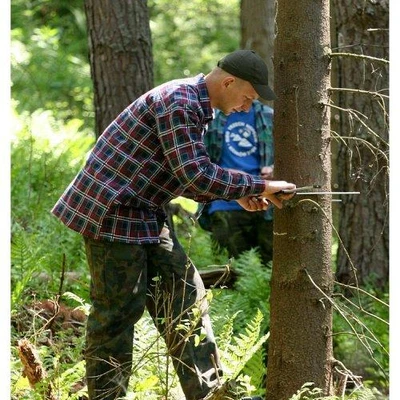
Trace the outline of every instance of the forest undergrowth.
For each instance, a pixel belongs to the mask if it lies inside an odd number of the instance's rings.
[[[92,143],[91,137],[80,134],[80,124],[58,125],[49,113],[39,114],[30,117],[14,115],[20,129],[12,144],[12,166],[11,323],[11,398],[16,399],[85,399],[84,362],[83,358],[85,321],[89,308],[89,277],[81,238],[61,225],[49,212],[60,192],[71,180]],[[180,198],[177,203],[187,212],[174,217],[174,224],[181,241],[200,270],[216,269],[235,272],[235,279],[228,289],[222,281],[209,290],[210,312],[219,344],[227,382],[234,377],[240,381],[238,393],[264,395],[269,319],[268,303],[271,266],[262,266],[256,250],[248,251],[236,260],[229,260],[224,252],[213,249],[208,232],[202,231],[191,217],[197,204]],[[368,398],[385,399],[388,393],[388,293],[378,293],[371,288],[341,288],[338,284],[334,296],[334,337],[335,357],[337,361],[336,386],[341,392],[339,398],[357,399]],[[145,314],[136,328],[134,369],[127,399],[157,398],[161,397],[178,398],[181,394],[179,384],[162,340],[158,336],[149,316]],[[322,398],[318,390],[306,385],[292,398]],[[53,151],[48,139],[43,133],[47,129],[54,141],[58,134],[64,138]],[[41,122],[41,137],[31,130],[38,122],[36,118]],[[29,365],[33,365],[37,375],[29,373]]]

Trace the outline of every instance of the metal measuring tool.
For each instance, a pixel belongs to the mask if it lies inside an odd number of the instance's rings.
[[[289,194],[293,193],[297,195],[355,195],[360,194],[360,192],[354,191],[329,191],[317,190],[321,188],[321,186],[319,185],[314,185],[310,186],[298,187],[294,189],[289,189],[283,190],[279,193],[285,194]]]

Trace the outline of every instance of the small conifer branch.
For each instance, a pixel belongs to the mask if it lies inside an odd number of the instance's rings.
[[[348,53],[330,53],[330,56],[333,57],[349,57],[358,58],[366,60],[373,61],[381,62],[387,64],[389,64],[389,60],[384,59],[375,57],[368,56],[360,54]]]

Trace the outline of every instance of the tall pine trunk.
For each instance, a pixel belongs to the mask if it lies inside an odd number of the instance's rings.
[[[269,84],[272,89],[273,87],[274,78],[273,57],[273,47],[275,32],[275,0],[241,0],[240,14],[241,30],[241,48],[254,50],[263,58],[267,65],[269,74]]]
[[[389,60],[389,0],[381,0],[370,2],[359,0],[332,0],[333,32],[333,53],[347,53],[348,55],[336,56],[332,62],[337,72],[334,86],[345,90],[334,90],[335,105],[341,107],[333,109],[335,125],[334,130],[343,138],[338,141],[338,185],[341,190],[360,191],[360,196],[345,196],[338,210],[338,219],[340,243],[337,260],[337,280],[346,284],[365,284],[372,283],[377,287],[383,288],[388,284],[389,274],[389,213],[388,194],[389,190],[388,155],[388,112],[389,68],[388,63],[377,59]],[[349,54],[361,56],[374,57],[373,59],[356,57]],[[352,115],[342,110],[352,110]]]
[[[151,35],[149,23],[147,0],[85,0],[85,9],[87,21],[89,40],[91,73],[94,87],[95,122],[96,136],[100,135],[119,113],[135,99],[150,89],[153,84],[153,65]]]
[[[323,389],[326,395],[332,394],[332,310],[330,302],[333,284],[333,275],[331,269],[331,202],[330,196],[297,196],[289,202],[284,209],[275,213],[274,238],[274,253],[271,286],[270,315],[270,336],[267,377],[267,400],[288,400],[305,382],[314,382],[315,386]],[[299,186],[318,184],[324,189],[330,189],[331,166],[330,135],[330,109],[325,105],[329,102],[330,68],[329,0],[321,0],[317,8],[312,0],[280,0],[277,4],[277,34],[274,45],[275,87],[276,94],[274,124],[275,158],[275,177],[293,182]]]

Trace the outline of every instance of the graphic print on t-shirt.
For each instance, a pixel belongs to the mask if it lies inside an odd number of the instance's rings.
[[[255,175],[259,173],[259,163],[258,138],[255,127],[255,114],[252,108],[249,113],[243,112],[230,114],[227,119],[224,131],[224,135],[222,156],[220,162],[222,167],[237,169]]]
[[[228,126],[225,135],[225,141],[227,146],[231,152],[237,156],[241,157],[245,157],[250,155],[257,151],[257,136],[254,127],[242,121],[237,121]]]

